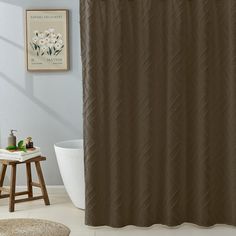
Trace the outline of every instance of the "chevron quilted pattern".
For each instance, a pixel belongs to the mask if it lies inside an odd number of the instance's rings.
[[[93,226],[107,225],[114,227],[122,227],[127,225],[148,226],[155,224],[162,224],[173,226],[188,222],[204,226],[219,224],[236,225],[236,0],[209,0],[80,0],[81,30],[81,52],[83,67],[85,162],[86,196],[86,224]]]

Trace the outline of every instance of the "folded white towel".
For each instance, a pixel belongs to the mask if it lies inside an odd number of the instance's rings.
[[[35,149],[33,150],[27,149],[27,152],[21,151],[11,151],[4,149],[0,149],[0,155],[3,154],[5,154],[13,156],[24,156],[39,152],[40,152],[40,148],[39,147],[35,147]]]
[[[42,153],[40,152],[40,148],[37,147],[35,150],[27,150],[27,152],[20,151],[12,152],[9,151],[4,149],[0,149],[0,159],[9,160],[14,160],[22,162],[27,160],[38,156],[42,156]]]

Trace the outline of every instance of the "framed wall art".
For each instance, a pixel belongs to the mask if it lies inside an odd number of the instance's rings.
[[[68,36],[68,10],[62,9],[55,9],[38,10],[35,9],[31,10],[26,10],[26,49],[27,71],[65,71],[69,69],[69,55]]]

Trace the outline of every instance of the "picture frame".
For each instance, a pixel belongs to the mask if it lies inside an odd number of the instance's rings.
[[[26,9],[26,41],[25,39],[26,47],[26,57],[27,71],[33,72],[64,71],[68,71],[69,69],[69,10],[65,9]]]

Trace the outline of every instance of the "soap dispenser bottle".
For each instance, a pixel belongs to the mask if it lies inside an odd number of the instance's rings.
[[[16,146],[16,135],[15,137],[14,132],[18,131],[16,130],[11,130],[11,132],[8,138],[8,146]]]

